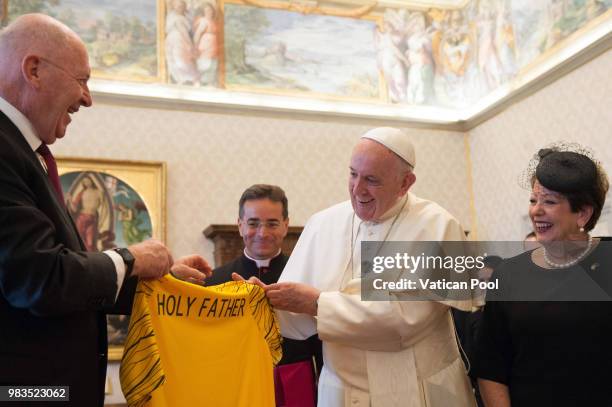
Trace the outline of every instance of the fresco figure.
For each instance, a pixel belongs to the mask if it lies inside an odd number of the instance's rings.
[[[473,72],[469,72],[471,66],[474,45],[474,41],[471,34],[469,26],[464,26],[461,11],[455,10],[445,17],[446,23],[442,28],[442,32],[440,37],[438,50],[440,63],[436,78],[436,98],[444,104],[450,105],[458,103],[466,103],[471,99],[468,87],[471,79],[475,76]]]
[[[191,23],[186,15],[187,7],[185,0],[172,0],[170,3],[170,9],[166,17],[166,35],[165,44],[166,56],[169,74],[172,80],[178,84],[192,84],[199,85],[199,74],[196,65],[196,51],[193,45],[191,35]]]
[[[430,53],[431,47],[431,38],[426,28],[426,23],[424,15],[419,12],[415,12],[411,17],[408,24],[408,37],[406,41],[407,47],[406,55],[409,63],[408,78],[408,83],[406,95],[406,101],[411,104],[423,104],[431,101],[434,71],[432,58]]]
[[[515,76],[518,70],[517,61],[517,52],[514,28],[512,22],[509,8],[506,8],[505,4],[502,4],[501,10],[498,10],[497,17],[495,39],[495,43],[498,54],[499,60],[501,64],[504,81],[509,81]]]
[[[196,66],[200,74],[200,82],[203,84],[216,84],[216,75],[218,63],[218,55],[219,51],[218,42],[218,33],[219,29],[216,17],[216,11],[212,4],[206,3],[203,7],[203,9],[194,20],[193,29],[193,42],[195,46],[197,54]]]
[[[489,8],[480,11],[479,15],[478,30],[478,68],[483,80],[485,87],[485,92],[491,91],[500,86],[502,82],[502,72],[501,63],[499,59],[495,41],[496,27],[496,20],[494,11]]]
[[[406,70],[410,63],[404,54],[403,47],[404,39],[405,35],[403,31],[403,20],[404,16],[403,11],[396,11],[388,9],[385,13],[385,20],[383,24],[383,29],[376,30],[375,35],[375,41],[378,52],[377,63],[378,61],[378,67],[382,72],[388,87],[389,97],[390,101],[396,103],[401,102],[405,100],[407,83],[406,78]]]

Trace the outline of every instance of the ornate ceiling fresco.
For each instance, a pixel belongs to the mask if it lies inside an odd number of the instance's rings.
[[[85,41],[89,50],[93,75],[92,88],[98,94],[190,105],[209,105],[358,116],[442,125],[474,121],[510,101],[609,48],[612,29],[612,0],[387,0],[376,2],[365,0],[339,0],[323,3],[310,0],[132,0],[127,3],[123,0],[0,0],[2,24],[22,13],[37,11],[53,15],[73,28]]]

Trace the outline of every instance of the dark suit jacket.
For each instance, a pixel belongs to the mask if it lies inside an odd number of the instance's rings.
[[[231,275],[234,271],[246,279],[253,276],[257,277],[266,284],[272,284],[277,282],[289,258],[282,253],[270,261],[269,270],[265,273],[260,273],[256,263],[245,256],[244,254],[228,263],[213,270],[212,276],[206,280],[206,286],[221,284],[232,280]],[[317,335],[315,335],[305,340],[296,340],[287,338],[283,338],[283,356],[279,364],[280,365],[306,360],[315,357],[317,374],[319,373],[322,366],[322,345]]]
[[[68,213],[59,201],[36,155],[15,126],[0,111],[0,385],[57,385],[70,386],[70,403],[58,403],[62,406],[102,406],[107,354],[105,312],[114,307],[117,283],[114,264],[106,254],[87,252]],[[126,276],[120,295],[116,311],[129,312],[136,279]]]

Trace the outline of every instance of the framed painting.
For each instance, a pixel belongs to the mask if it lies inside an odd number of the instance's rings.
[[[66,205],[88,250],[101,251],[116,247],[126,247],[150,238],[155,238],[164,242],[166,237],[165,219],[166,215],[166,167],[164,162],[143,162],[57,157],[57,165]],[[119,360],[123,352],[123,345],[127,335],[129,317],[124,315],[108,315],[107,323],[110,360]]]

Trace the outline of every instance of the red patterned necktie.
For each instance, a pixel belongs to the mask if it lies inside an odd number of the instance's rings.
[[[52,154],[47,145],[43,143],[36,151],[42,156],[46,164],[48,177],[52,184],[58,197],[60,202],[64,205],[64,201],[63,192],[60,183],[56,162]]]

